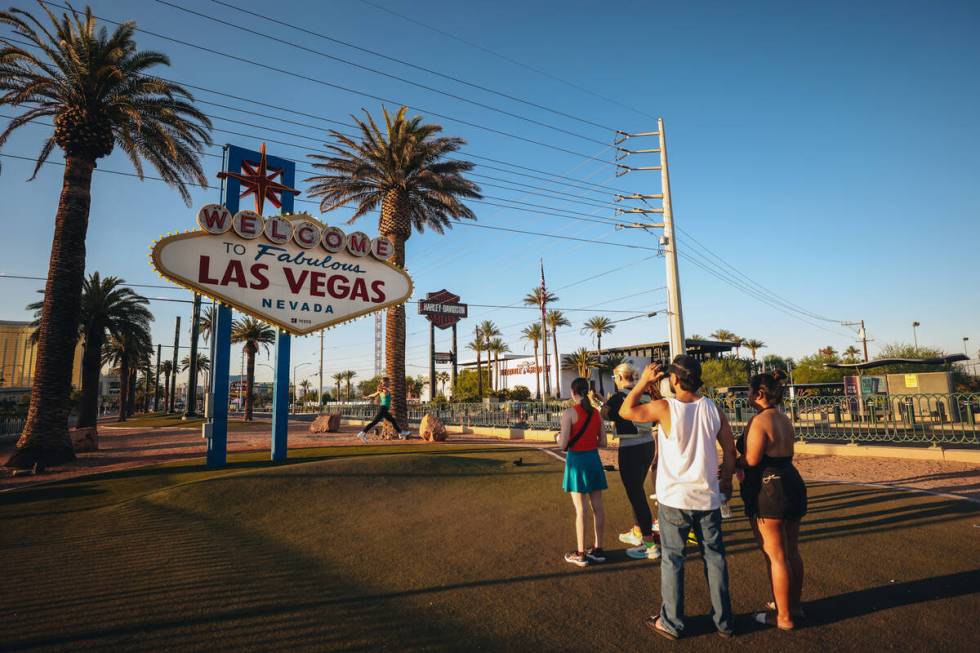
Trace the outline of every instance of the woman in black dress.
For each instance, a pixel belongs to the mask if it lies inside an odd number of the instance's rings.
[[[803,562],[798,549],[800,522],[807,511],[807,496],[805,483],[792,463],[795,434],[792,421],[778,410],[783,398],[785,374],[778,371],[756,375],[750,381],[749,401],[758,412],[749,422],[738,444],[745,475],[740,490],[750,524],[766,560],[774,599],[769,611],[756,613],[756,621],[786,630],[793,629],[802,614],[800,600],[804,574]]]

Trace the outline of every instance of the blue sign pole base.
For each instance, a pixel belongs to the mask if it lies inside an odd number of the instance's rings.
[[[289,394],[290,334],[280,330],[277,338],[274,379],[272,419],[272,444],[271,459],[275,462],[281,462],[287,460],[288,440]]]
[[[227,452],[227,431],[230,359],[232,312],[230,307],[220,304],[217,308],[216,324],[214,331],[215,344],[214,351],[214,360],[212,364],[212,418],[211,433],[207,443],[206,463],[208,468],[220,468],[226,466]]]

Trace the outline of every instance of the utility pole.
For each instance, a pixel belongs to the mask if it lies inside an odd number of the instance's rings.
[[[658,118],[656,132],[629,133],[620,131],[616,141],[617,161],[621,161],[632,155],[659,154],[660,165],[644,166],[633,166],[617,163],[617,177],[636,171],[659,171],[661,179],[661,193],[650,194],[616,195],[616,201],[631,200],[661,200],[663,206],[659,207],[617,209],[617,214],[662,214],[664,220],[659,223],[637,223],[618,225],[617,228],[664,229],[659,241],[665,258],[668,302],[668,314],[669,336],[671,358],[687,352],[685,339],[674,221],[672,209],[664,119]],[[658,148],[630,149],[621,146],[628,138],[658,137]]]
[[[175,327],[174,350],[172,363],[171,386],[169,390],[169,403],[168,412],[173,413],[175,410],[176,379],[178,371],[178,358],[179,346],[180,326],[181,318],[177,315],[175,323]]]
[[[156,363],[156,368],[154,390],[153,409],[155,413],[159,410],[160,386],[159,379],[160,375],[161,353],[162,345],[158,344],[157,348]]]
[[[547,294],[543,264],[543,259],[540,259],[540,270],[541,276],[539,301],[540,305],[541,319],[543,339],[542,338],[543,370],[545,381],[545,397],[550,398],[551,394],[550,375],[548,363],[548,355],[547,340],[548,334],[546,316],[546,300]],[[556,368],[559,367],[556,360]]]
[[[188,371],[187,404],[185,408],[185,419],[193,418],[197,416],[196,410],[197,388],[198,364],[198,344],[201,302],[201,294],[194,293],[194,298],[190,339],[189,362]]]
[[[847,327],[858,327],[857,331],[859,340],[862,344],[863,348],[864,362],[869,362],[869,355],[868,342],[871,342],[867,337],[865,326],[865,322],[863,319],[855,322],[841,322],[841,325]]]

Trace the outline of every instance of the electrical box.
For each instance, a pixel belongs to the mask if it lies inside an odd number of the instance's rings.
[[[202,439],[207,440],[211,438],[212,434],[213,424],[210,422],[206,422],[202,424]]]

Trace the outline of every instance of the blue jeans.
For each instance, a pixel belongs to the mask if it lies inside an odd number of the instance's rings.
[[[733,621],[729,591],[729,582],[721,530],[721,519],[720,510],[704,511],[678,509],[661,504],[658,511],[662,553],[661,562],[661,580],[662,604],[660,615],[662,627],[679,636],[684,632],[684,554],[685,542],[691,529],[697,538],[709,587],[715,626],[720,632],[733,633]]]

